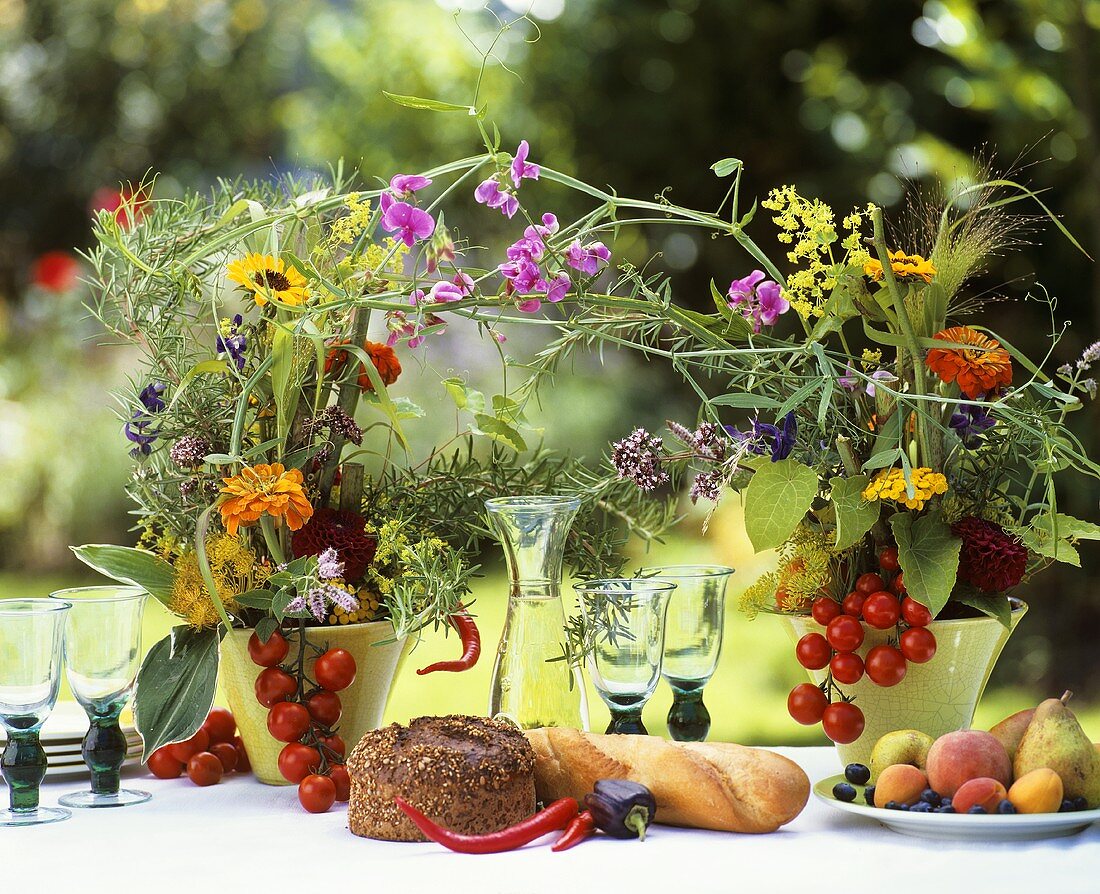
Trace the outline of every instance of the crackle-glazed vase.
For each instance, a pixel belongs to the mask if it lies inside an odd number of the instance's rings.
[[[923,665],[909,662],[905,679],[894,687],[878,687],[865,676],[855,684],[837,684],[863,712],[866,724],[863,734],[853,743],[836,746],[842,766],[854,762],[868,764],[872,748],[882,734],[901,729],[917,729],[935,738],[948,732],[971,727],[976,708],[1001,651],[1027,610],[1027,604],[1012,598],[1011,625],[1007,628],[995,619],[986,617],[932,622],[927,628],[936,635],[937,649],[935,656]],[[824,631],[809,615],[781,615],[793,644],[807,633]],[[871,648],[886,643],[895,631],[874,629],[863,623],[866,638],[857,653],[864,659]],[[823,682],[828,674],[828,667],[807,673],[815,684]]]

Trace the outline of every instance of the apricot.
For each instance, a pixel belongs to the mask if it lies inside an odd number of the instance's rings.
[[[987,732],[975,730],[962,730],[942,735],[929,749],[926,762],[926,770],[932,788],[941,795],[953,798],[962,785],[971,779],[992,778],[1007,787],[1013,781],[1012,763],[1004,746],[996,737]]]
[[[928,788],[928,779],[923,771],[909,764],[895,764],[884,768],[876,780],[874,797],[875,807],[885,807],[890,801],[909,806],[918,802],[924,790]]]
[[[988,813],[996,813],[999,804],[1008,796],[1004,785],[997,779],[983,777],[969,780],[961,785],[951,801],[956,813],[965,814],[974,806],[980,806]]]
[[[1047,768],[1039,768],[1025,774],[1015,781],[1008,792],[1008,798],[1019,813],[1024,814],[1052,813],[1059,811],[1064,796],[1064,787],[1061,778],[1054,770]]]

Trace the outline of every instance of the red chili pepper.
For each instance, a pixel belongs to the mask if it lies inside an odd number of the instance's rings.
[[[459,672],[472,668],[478,661],[481,650],[480,634],[473,619],[459,602],[457,611],[449,616],[448,620],[459,634],[464,648],[462,657],[458,660],[440,661],[416,671],[419,676],[438,671]]]
[[[578,814],[570,823],[556,843],[550,848],[554,852],[560,852],[575,846],[592,835],[597,830],[593,815],[590,811],[586,810]]]
[[[509,851],[522,846],[548,833],[565,828],[578,813],[578,804],[574,798],[564,798],[556,801],[532,816],[511,827],[483,835],[466,835],[453,832],[440,826],[400,797],[394,797],[395,803],[428,838],[456,852],[474,854],[495,853]]]

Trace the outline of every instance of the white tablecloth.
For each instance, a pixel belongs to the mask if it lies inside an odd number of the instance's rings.
[[[909,838],[888,831],[873,821],[840,814],[811,799],[803,814],[778,834],[754,836],[655,827],[644,843],[597,838],[559,855],[549,851],[548,838],[515,852],[488,856],[455,855],[436,845],[387,843],[358,838],[347,832],[343,808],[312,816],[299,808],[294,787],[270,787],[234,773],[216,787],[198,788],[185,779],[164,781],[130,770],[125,784],[150,790],[154,799],[142,806],[105,810],[79,810],[66,822],[28,828],[0,828],[0,877],[3,891],[79,892],[118,891],[324,891],[336,894],[398,894],[425,891],[447,894],[567,894],[578,891],[696,894],[703,892],[823,892],[903,894],[1035,892],[1097,894],[1100,890],[1100,823],[1072,838],[1020,844],[956,844]],[[823,747],[776,749],[797,761],[814,781],[840,771],[834,750]],[[53,805],[60,794],[82,787],[78,781],[47,783],[41,803]]]

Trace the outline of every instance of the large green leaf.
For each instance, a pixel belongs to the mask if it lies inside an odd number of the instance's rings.
[[[167,607],[171,602],[175,576],[175,572],[171,564],[152,553],[141,549],[105,544],[89,544],[71,548],[77,558],[93,569],[114,580],[142,588]]]
[[[144,761],[155,751],[164,745],[185,740],[194,734],[205,720],[213,703],[218,673],[218,634],[215,628],[199,630],[186,626],[177,626],[168,636],[156,643],[145,657],[138,674],[134,699],[135,723],[144,743]]]
[[[836,517],[836,548],[843,549],[856,543],[871,529],[880,516],[881,506],[879,502],[865,500],[861,495],[871,479],[865,475],[859,475],[848,478],[835,477],[830,480],[832,501]]]
[[[744,505],[746,531],[753,546],[758,552],[780,546],[790,535],[805,515],[818,491],[818,477],[814,470],[794,460],[787,459],[761,466],[755,471],[745,492]]]
[[[934,617],[940,612],[949,599],[956,580],[962,541],[953,534],[938,512],[931,512],[921,516],[908,512],[898,512],[891,519],[891,527],[898,545],[899,559],[908,595],[929,609]]]
[[[1005,627],[1011,630],[1011,604],[1007,596],[991,594],[973,594],[955,596],[956,601],[973,608],[999,621]]]

